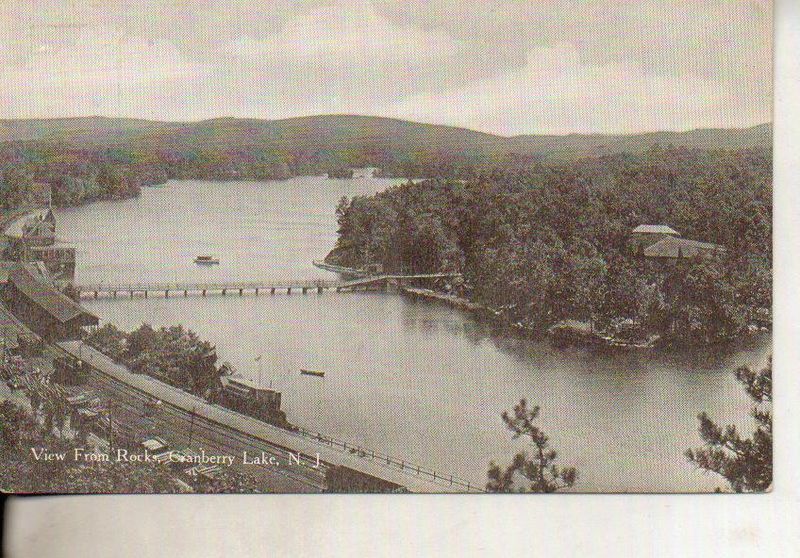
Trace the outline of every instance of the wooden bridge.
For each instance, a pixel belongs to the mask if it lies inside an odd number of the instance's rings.
[[[308,280],[268,280],[253,282],[183,283],[105,283],[74,285],[80,297],[95,298],[103,297],[117,298],[121,295],[130,298],[138,296],[145,298],[155,295],[169,298],[171,294],[186,297],[193,295],[207,296],[211,294],[236,294],[240,295],[268,293],[270,294],[300,292],[306,295],[309,291],[319,293],[335,290],[336,292],[355,291],[384,290],[391,286],[401,287],[405,284],[438,279],[451,279],[461,275],[456,273],[433,273],[429,274],[381,275],[361,278],[348,281]]]

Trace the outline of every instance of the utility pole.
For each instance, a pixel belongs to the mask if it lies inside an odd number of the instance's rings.
[[[258,355],[260,356],[256,359],[259,363],[259,374],[258,381],[259,389],[263,388],[262,387],[262,381],[263,365],[263,361],[262,356],[264,355]]]
[[[109,453],[113,452],[114,443],[114,439],[112,423],[112,411],[111,413],[112,407],[110,403],[107,409],[106,413],[108,420],[108,431],[107,431],[109,447]]]
[[[2,346],[2,352],[0,352],[0,364],[5,364],[6,360],[7,336],[8,326],[3,325]]]
[[[192,407],[190,423],[189,437],[189,441],[188,444],[190,448],[192,444],[193,432],[194,421],[195,419],[196,406]]]

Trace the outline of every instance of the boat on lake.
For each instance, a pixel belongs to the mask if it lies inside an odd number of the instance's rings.
[[[216,265],[220,263],[220,260],[214,256],[208,255],[199,255],[194,259],[194,263],[201,265]]]

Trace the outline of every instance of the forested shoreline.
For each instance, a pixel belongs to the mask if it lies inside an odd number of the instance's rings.
[[[213,157],[197,158],[185,153],[158,153],[127,148],[85,148],[72,145],[37,142],[23,143],[11,142],[0,145],[0,210],[11,210],[42,202],[48,194],[43,191],[52,188],[53,204],[63,207],[74,206],[101,200],[116,200],[137,197],[143,187],[163,184],[172,179],[236,180],[249,179],[255,180],[286,179],[301,173],[325,173],[326,166],[301,166],[293,170],[283,163],[228,160]]]
[[[143,186],[162,184],[170,179],[268,180],[372,166],[383,176],[429,177],[372,196],[343,200],[338,207],[339,240],[327,261],[357,267],[380,262],[387,271],[459,271],[465,280],[453,293],[500,312],[504,319],[530,330],[544,329],[564,319],[580,320],[607,330],[631,323],[639,338],[654,333],[669,342],[710,344],[735,338],[749,329],[771,322],[772,156],[769,147],[714,149],[655,145],[644,150],[564,160],[523,146],[520,139],[485,136],[457,129],[413,128],[412,123],[382,122],[379,130],[371,119],[341,120],[333,118],[293,122],[273,144],[268,141],[279,132],[263,127],[273,124],[218,121],[188,132],[178,127],[159,140],[144,136],[104,142],[19,140],[0,142],[0,210],[8,211],[37,203],[52,188],[53,202],[60,207],[137,196]],[[632,256],[626,244],[631,230],[639,224],[665,224],[679,231],[683,238],[721,244],[726,252],[698,261],[682,261],[666,266]],[[378,134],[388,132],[426,138],[432,142],[402,147]],[[724,131],[715,131],[721,144],[732,143]],[[319,127],[319,137],[302,127],[311,123]]]
[[[380,262],[388,272],[462,271],[465,284],[454,288],[460,295],[500,311],[506,320],[539,331],[564,319],[585,320],[609,330],[621,323],[632,324],[643,334],[658,333],[666,343],[705,345],[732,340],[755,327],[770,324],[772,265],[772,151],[761,148],[733,151],[654,147],[644,153],[611,155],[558,164],[536,163],[482,172],[480,168],[461,180],[434,179],[408,183],[371,196],[342,199],[338,207],[339,239],[327,262],[354,267]],[[685,238],[721,244],[726,251],[716,256],[663,264],[636,257],[627,245],[631,229],[640,224],[668,224]]]
[[[37,185],[52,187],[54,204],[67,207],[97,200],[130,198],[138,195],[142,186],[162,184],[170,179],[233,180],[258,180],[287,179],[295,176],[331,174],[347,178],[353,168],[377,167],[379,176],[468,180],[476,176],[496,176],[526,171],[545,161],[574,161],[583,157],[614,153],[638,153],[655,144],[736,149],[769,145],[772,132],[771,124],[739,129],[656,132],[636,135],[498,136],[465,129],[384,118],[353,115],[322,115],[281,120],[219,118],[198,122],[164,122],[96,117],[34,120],[0,120],[0,210],[14,209],[41,201],[41,190]]]

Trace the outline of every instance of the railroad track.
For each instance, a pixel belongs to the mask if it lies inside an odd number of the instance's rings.
[[[179,440],[184,440],[189,432],[204,442],[200,449],[224,455],[232,455],[239,458],[244,450],[253,450],[271,455],[283,463],[287,460],[285,451],[241,432],[227,429],[204,418],[168,404],[164,404],[156,417],[151,417],[162,429],[152,433]],[[323,464],[316,470],[306,463],[314,462],[316,457],[302,456],[301,464],[288,468],[273,466],[266,470],[257,469],[263,473],[257,476],[252,469],[257,466],[245,466],[235,461],[234,467],[250,477],[258,479],[277,475],[311,489],[302,492],[321,491],[325,488],[324,482],[327,465]],[[113,404],[116,409],[123,407],[134,416],[141,415],[145,402],[152,400],[150,396],[144,394],[95,370],[89,370],[92,386],[113,395]],[[299,492],[296,486],[286,492]],[[171,432],[171,436],[164,433],[165,430]]]
[[[130,372],[94,349],[72,342],[57,344],[58,349],[75,358],[81,358],[90,364],[92,376],[106,382],[110,380],[119,393],[135,393],[143,407],[145,401],[159,398],[182,416],[183,423],[201,420],[215,433],[212,441],[233,442],[283,456],[287,459],[300,454],[301,464],[316,463],[317,454],[321,465],[348,467],[368,476],[403,487],[412,492],[482,492],[481,488],[453,475],[447,475],[349,443],[303,429],[296,431],[281,429],[240,413],[235,412],[159,382]],[[291,466],[292,473],[302,472],[306,479],[311,469],[312,485],[323,486],[325,467],[301,469],[295,461]],[[182,439],[186,439],[187,428],[183,427],[180,432]],[[238,451],[243,446],[235,445]]]

